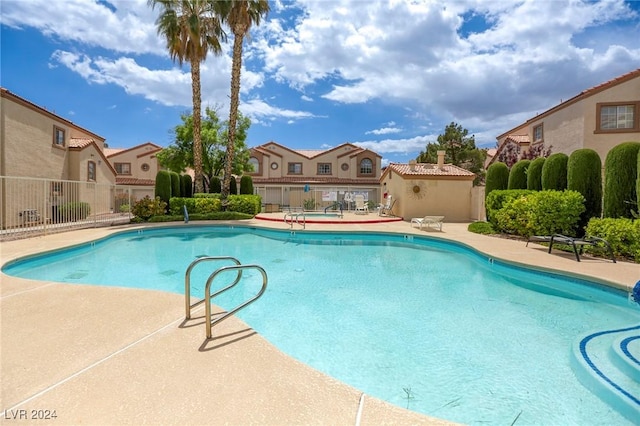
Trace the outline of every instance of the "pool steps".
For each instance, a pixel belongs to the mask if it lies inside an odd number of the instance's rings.
[[[618,329],[595,331],[582,336],[574,343],[572,353],[572,364],[577,376],[582,383],[607,403],[633,422],[637,422],[640,417],[640,325]]]

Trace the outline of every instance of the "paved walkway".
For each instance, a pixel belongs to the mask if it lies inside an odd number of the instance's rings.
[[[352,425],[409,424],[449,424],[444,421],[417,414],[378,400],[327,376],[285,355],[238,319],[232,318],[216,327],[216,339],[207,342],[204,337],[202,310],[190,321],[184,322],[183,296],[156,291],[32,281],[1,275],[0,295],[1,377],[0,424],[15,424],[14,418],[46,415],[48,410],[55,410],[55,424],[231,424],[303,425],[312,424]],[[540,245],[469,233],[466,224],[444,224],[443,232],[414,229],[406,222],[377,224],[307,224],[307,230],[379,231],[423,234],[458,241],[498,258],[591,277],[617,287],[629,289],[640,279],[640,265],[586,257],[578,264],[570,253],[549,253]],[[0,264],[19,257],[94,239],[132,226],[119,226],[109,228],[89,229],[1,243]],[[254,219],[241,223],[289,230],[288,224]],[[20,420],[20,424],[44,424],[42,420]]]

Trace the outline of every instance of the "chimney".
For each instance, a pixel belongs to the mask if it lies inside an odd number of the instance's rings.
[[[438,169],[443,169],[444,165],[444,159],[446,151],[442,150],[438,150],[437,153],[438,157],[437,161],[437,165]]]
[[[412,160],[409,161],[410,172],[411,171],[415,171],[415,169],[416,161],[412,159]]]

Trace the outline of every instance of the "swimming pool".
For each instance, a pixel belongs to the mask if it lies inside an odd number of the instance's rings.
[[[631,424],[579,382],[571,365],[572,346],[587,332],[622,328],[640,323],[640,311],[620,292],[601,288],[576,279],[564,280],[550,273],[515,270],[508,265],[470,251],[460,245],[405,235],[277,231],[243,227],[180,227],[129,232],[67,250],[32,257],[4,266],[3,273],[29,278],[68,282],[137,287],[144,285],[182,294],[184,271],[189,263],[202,255],[231,255],[244,262],[263,265],[269,276],[269,287],[264,297],[237,315],[284,351],[310,365],[368,393],[416,411],[465,423],[511,423],[576,424]],[[215,302],[229,308],[255,292],[252,287]],[[194,270],[192,295],[199,293],[211,269]]]

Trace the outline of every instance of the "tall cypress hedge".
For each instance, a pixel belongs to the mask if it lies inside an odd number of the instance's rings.
[[[193,182],[191,176],[187,174],[183,174],[185,175],[181,175],[180,179],[181,185],[181,191],[182,197],[188,198],[192,198],[193,194]]]
[[[531,161],[526,159],[517,162],[513,165],[510,171],[508,182],[508,189],[527,189],[527,171],[530,165]]]
[[[171,180],[171,197],[181,197],[181,186],[180,177],[178,173],[174,172],[170,172]]]
[[[252,195],[254,191],[253,186],[252,177],[248,175],[243,175],[240,180],[240,194],[243,195],[243,194]]]
[[[637,205],[636,211],[639,215],[640,213],[640,151],[639,149],[638,155],[637,174],[636,189],[637,199],[636,197]]]
[[[509,170],[506,164],[502,162],[495,162],[487,169],[485,189],[485,200],[492,190],[503,190],[508,188]]]
[[[235,177],[236,176],[231,176],[230,183],[230,189],[229,194],[233,195],[237,195],[238,194],[237,181]]]
[[[541,178],[542,190],[555,190],[562,191],[567,189],[567,170],[568,156],[563,153],[556,153],[549,156],[543,165]]]
[[[213,177],[210,182],[209,192],[212,193],[217,193],[217,194],[221,193],[221,190],[222,186],[220,178],[216,177]]]
[[[609,151],[605,161],[605,180],[603,213],[604,217],[613,218],[632,218],[631,211],[637,209],[637,201],[636,182],[638,178],[638,157],[640,149],[640,142],[625,142],[616,146]]]
[[[531,161],[527,171],[527,189],[537,191],[542,191],[542,169],[546,160],[547,159],[543,157],[539,157]]]
[[[600,218],[602,210],[602,163],[600,157],[597,152],[591,149],[578,149],[569,156],[567,167],[567,189],[576,191],[583,195],[585,199],[585,210],[581,215],[578,225],[578,232],[582,234],[586,226],[591,218]]]
[[[171,175],[169,171],[163,170],[159,170],[156,176],[155,187],[155,196],[158,197],[169,205],[169,201],[171,197]]]

